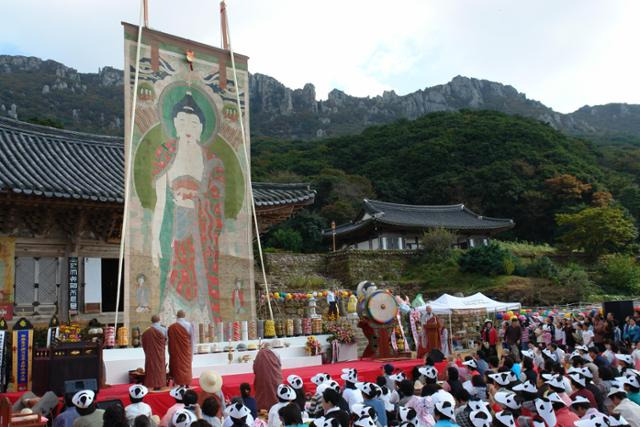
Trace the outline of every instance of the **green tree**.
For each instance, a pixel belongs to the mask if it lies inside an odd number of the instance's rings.
[[[584,300],[589,296],[597,292],[597,288],[594,283],[590,278],[588,273],[580,266],[576,264],[570,264],[559,270],[555,279],[558,284],[567,288],[574,290],[576,293],[577,300]]]
[[[609,292],[618,294],[621,293],[637,293],[640,289],[640,268],[633,257],[624,255],[610,255],[602,258],[599,264],[599,267],[597,283],[604,289]]]
[[[267,240],[267,246],[285,250],[289,252],[300,252],[303,245],[303,239],[299,232],[290,228],[279,228],[272,233]]]
[[[553,279],[557,277],[558,273],[558,269],[556,265],[552,262],[550,258],[543,256],[544,257],[537,258],[526,267],[526,272],[527,276],[534,277],[538,277],[548,279]]]
[[[422,246],[422,250],[427,259],[435,261],[447,259],[452,255],[452,248],[457,239],[455,233],[443,228],[434,228],[424,233],[421,239]]]
[[[471,249],[462,254],[458,260],[460,271],[472,273],[478,273],[490,276],[505,274],[511,274],[514,268],[513,255],[507,250],[494,243],[492,243],[486,246],[482,246]]]
[[[295,229],[300,234],[302,241],[301,252],[315,252],[326,251],[329,246],[329,242],[323,242],[322,235],[322,231],[328,227],[326,220],[318,214],[308,210],[304,210],[297,213],[279,227]]]
[[[623,249],[637,237],[638,233],[633,221],[626,216],[622,210],[609,207],[595,207],[584,209],[576,213],[568,214],[556,214],[556,221],[564,230],[560,237],[560,241],[568,248],[574,250],[582,250],[590,257],[594,259],[603,254],[619,251]]]

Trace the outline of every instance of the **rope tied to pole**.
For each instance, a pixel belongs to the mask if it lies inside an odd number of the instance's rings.
[[[133,140],[137,102],[137,96],[139,76],[139,69],[143,24],[145,20],[146,10],[146,0],[140,0],[140,8],[138,28],[138,34],[136,50],[136,61],[131,116],[130,131],[128,145],[128,155],[125,159],[125,178],[124,183],[125,187],[124,204],[124,210],[121,234],[118,268],[117,290],[114,325],[117,329],[118,322],[119,308],[121,294],[120,290],[122,283],[124,254],[128,220],[128,213],[130,193],[130,189]]]
[[[234,86],[237,104],[239,112],[239,120],[245,158],[246,167],[248,179],[247,180],[248,189],[251,202],[252,214],[257,243],[262,276],[265,288],[266,298],[270,319],[273,320],[273,312],[271,304],[269,287],[267,279],[257,217],[252,185],[251,184],[251,175],[250,154],[248,151],[246,133],[244,126],[244,113],[241,104],[238,83],[237,71],[235,63],[235,55],[232,47],[225,2],[223,0],[220,4],[220,9],[222,16],[222,26],[223,40],[228,45],[228,49],[230,53],[234,82]]]

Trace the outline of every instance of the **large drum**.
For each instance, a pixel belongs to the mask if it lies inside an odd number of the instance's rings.
[[[383,324],[389,323],[395,320],[398,312],[398,305],[393,296],[389,291],[379,290],[372,293],[366,300],[366,316],[378,323]]]
[[[398,306],[393,296],[390,292],[383,290],[375,290],[358,303],[358,314],[360,318],[358,325],[362,330],[368,341],[368,344],[362,357],[385,358],[395,356],[395,351],[391,345],[391,337],[394,329],[397,324],[397,320]]]

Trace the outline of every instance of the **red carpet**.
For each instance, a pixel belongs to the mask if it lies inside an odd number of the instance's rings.
[[[303,379],[305,391],[310,392],[315,391],[315,385],[310,382],[310,378],[317,373],[322,372],[328,373],[337,381],[342,384],[344,382],[339,378],[343,368],[357,368],[359,380],[364,381],[375,382],[377,376],[381,375],[383,363],[371,360],[361,360],[334,364],[310,366],[302,368],[288,369],[283,370],[283,379],[292,374],[298,375]],[[239,390],[240,384],[246,382],[253,385],[253,374],[238,374],[236,375],[223,375],[223,392],[225,396],[231,398],[240,395]],[[166,391],[157,393],[151,392],[143,400],[152,407],[153,413],[162,416],[170,406],[176,402]],[[125,406],[129,404],[128,384],[119,384],[100,390],[98,397],[98,402],[119,399]],[[391,362],[397,371],[401,370],[411,377],[412,368],[423,364],[423,358]],[[13,402],[23,393],[7,393],[6,396]],[[198,379],[194,379],[191,384],[198,391]],[[436,366],[441,373],[447,362]]]

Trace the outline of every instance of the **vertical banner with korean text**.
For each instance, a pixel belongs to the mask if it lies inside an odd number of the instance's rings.
[[[68,257],[68,277],[69,299],[69,311],[72,315],[78,312],[78,295],[79,285],[78,280],[79,276],[78,271],[78,257]]]
[[[133,163],[129,191],[125,253],[125,323],[134,326],[148,323],[152,314],[159,313],[164,324],[173,323],[178,310],[186,310],[189,320],[196,324],[208,324],[218,321],[248,320],[255,317],[251,209],[249,194],[250,179],[240,128],[240,114],[236,100],[236,89],[239,93],[248,137],[248,82],[247,57],[235,54],[238,82],[233,79],[230,52],[145,28],[142,33],[133,135],[130,135],[136,69],[137,27],[125,23],[125,119],[127,158]]]
[[[26,391],[31,389],[32,358],[33,330],[29,321],[24,318],[20,318],[16,323],[13,330],[12,357],[13,364],[12,368],[13,380],[9,391]]]

